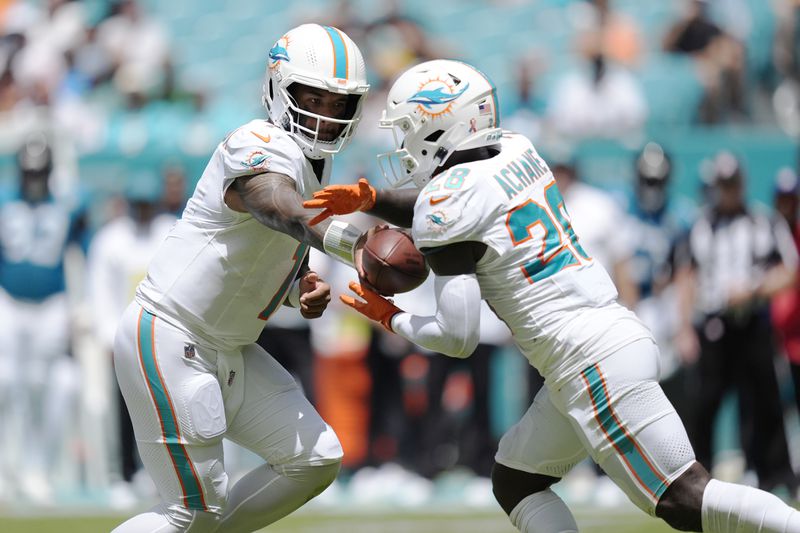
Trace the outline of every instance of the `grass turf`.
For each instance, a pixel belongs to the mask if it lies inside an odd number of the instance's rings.
[[[512,533],[516,531],[503,514],[491,512],[479,513],[453,510],[439,513],[414,511],[385,513],[373,511],[356,514],[325,513],[313,511],[296,513],[263,530],[272,533],[461,533]],[[108,516],[47,516],[0,517],[0,532],[9,533],[108,533],[126,517]],[[673,530],[661,521],[633,511],[592,510],[587,508],[578,510],[576,514],[581,533],[665,533]]]

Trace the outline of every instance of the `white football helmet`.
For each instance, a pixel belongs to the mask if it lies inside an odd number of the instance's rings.
[[[348,36],[336,28],[314,24],[303,24],[286,33],[270,49],[264,81],[262,100],[272,122],[290,132],[307,157],[317,159],[340,151],[350,140],[360,119],[364,98],[369,88],[366,79],[365,64],[360,50]],[[353,95],[348,103],[347,118],[337,119],[308,112],[300,108],[288,90],[293,82],[325,90],[333,93]],[[319,135],[321,121],[343,125],[338,137],[331,141],[320,140]],[[316,127],[312,129],[302,125],[301,117],[315,119]]]
[[[414,66],[399,77],[388,93],[387,104],[379,124],[381,128],[393,129],[396,150],[378,155],[378,163],[388,183],[397,188],[412,181],[420,189],[429,181],[436,168],[443,164],[454,151],[481,147],[496,144],[502,133],[500,128],[496,90],[491,81],[482,73],[466,63],[450,60],[433,60]]]

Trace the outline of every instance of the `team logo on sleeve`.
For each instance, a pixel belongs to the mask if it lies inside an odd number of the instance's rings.
[[[268,55],[269,59],[269,67],[271,70],[277,68],[282,60],[289,62],[290,58],[288,53],[289,37],[284,34],[269,51]]]
[[[263,170],[267,168],[269,164],[270,156],[259,149],[254,151],[250,152],[246,158],[241,164],[246,168],[254,170]]]
[[[437,210],[428,214],[425,217],[428,229],[432,233],[442,233],[455,221],[447,213],[445,210]]]
[[[467,82],[461,90],[456,91],[454,87],[447,82],[438,78],[436,78],[422,84],[417,92],[408,98],[405,102],[418,104],[418,108],[424,115],[435,117],[443,115],[451,111],[452,106],[452,102],[462,95],[470,86]]]

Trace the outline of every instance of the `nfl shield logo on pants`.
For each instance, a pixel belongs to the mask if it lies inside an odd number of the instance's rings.
[[[184,354],[185,358],[190,359],[194,358],[195,356],[195,346],[191,344],[185,344],[184,347]]]

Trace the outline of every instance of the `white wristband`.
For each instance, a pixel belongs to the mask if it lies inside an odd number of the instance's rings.
[[[351,267],[354,267],[354,258],[355,246],[362,233],[358,228],[351,224],[339,221],[332,221],[327,229],[323,238],[323,248],[330,256]]]
[[[293,282],[287,295],[285,301],[294,308],[300,308],[300,286],[299,288],[301,278],[298,278]]]

